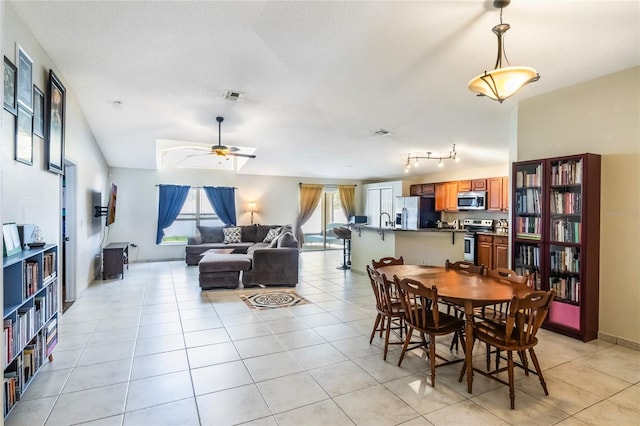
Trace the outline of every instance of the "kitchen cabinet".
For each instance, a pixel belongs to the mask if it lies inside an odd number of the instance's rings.
[[[477,244],[476,248],[477,252],[477,256],[476,265],[485,265],[487,269],[508,268],[508,236],[477,234]]]
[[[446,199],[445,210],[451,212],[458,211],[457,204],[458,184],[457,180],[453,182],[445,182],[446,190]]]
[[[446,205],[446,188],[445,183],[436,183],[435,186],[435,211],[445,211]]]
[[[471,181],[471,190],[474,191],[486,191],[487,189],[487,179],[475,179]]]
[[[502,176],[502,199],[501,203],[503,212],[504,211],[509,211],[509,178],[508,176],[504,176],[503,178]]]
[[[508,211],[508,195],[505,196],[505,191],[508,191],[508,178],[504,177],[496,177],[487,179],[488,196],[487,211]]]
[[[472,180],[464,180],[458,181],[458,192],[479,191],[487,191],[487,179],[474,179]]]
[[[493,250],[492,262],[493,264],[492,269],[501,268],[509,268],[508,253],[508,236],[494,236],[493,239],[492,252]]]
[[[476,237],[477,240],[476,245],[476,265],[485,265],[488,269],[493,269],[492,262],[493,264],[493,236],[489,235],[478,234]]]
[[[428,184],[415,184],[410,186],[410,196],[422,196],[431,197],[435,196],[435,183],[430,183]]]
[[[472,185],[471,180],[460,180],[462,181],[458,181],[458,187],[460,192],[466,192],[471,191]]]

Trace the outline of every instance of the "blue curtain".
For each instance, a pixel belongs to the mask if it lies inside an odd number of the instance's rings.
[[[158,223],[157,228],[156,244],[160,244],[164,235],[164,230],[174,222],[181,210],[188,195],[190,186],[170,185],[159,185]]]
[[[235,188],[231,187],[213,187],[205,186],[203,187],[208,199],[217,215],[226,225],[236,225],[235,193]]]

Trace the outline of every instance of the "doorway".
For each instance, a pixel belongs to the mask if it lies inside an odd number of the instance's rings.
[[[76,164],[68,160],[65,160],[65,173],[62,178],[61,182],[62,206],[61,219],[62,241],[62,258],[61,262],[62,270],[62,308],[63,313],[74,303],[76,296],[76,269],[75,265],[76,253],[76,205],[77,183],[77,169]]]
[[[337,187],[325,187],[324,191],[316,208],[312,216],[302,227],[302,231],[304,235],[304,241],[303,250],[319,250],[342,249],[342,240],[338,239],[332,229],[347,223],[347,219],[344,214],[340,198]]]

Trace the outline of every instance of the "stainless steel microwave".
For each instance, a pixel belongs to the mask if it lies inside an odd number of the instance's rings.
[[[475,191],[473,192],[459,192],[457,196],[457,206],[458,210],[482,210],[486,209],[487,197],[487,191]]]

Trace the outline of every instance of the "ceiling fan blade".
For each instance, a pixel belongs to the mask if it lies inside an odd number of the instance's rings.
[[[252,158],[256,158],[256,155],[250,154],[246,154],[230,152],[228,155],[233,156],[239,157]]]

